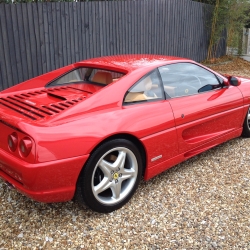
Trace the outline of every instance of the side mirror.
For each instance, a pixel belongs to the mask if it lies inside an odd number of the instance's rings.
[[[241,79],[233,76],[229,76],[231,77],[228,77],[228,81],[230,85],[235,86],[239,86],[241,83]]]

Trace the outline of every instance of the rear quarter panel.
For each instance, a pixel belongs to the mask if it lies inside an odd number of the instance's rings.
[[[100,143],[107,138],[113,135],[120,134],[130,134],[140,139],[148,136],[152,137],[149,144],[149,148],[160,146],[160,144],[168,144],[169,149],[164,157],[170,157],[173,153],[176,154],[178,149],[176,142],[176,133],[174,127],[174,123],[173,116],[170,105],[167,101],[157,101],[159,102],[144,103],[106,110],[105,112],[101,111],[92,112],[87,114],[80,119],[72,122],[62,124],[57,126],[45,127],[40,127],[29,125],[27,123],[25,130],[28,130],[36,143],[37,155],[37,162],[43,162],[57,160],[88,154]],[[146,150],[150,158],[153,153],[147,147]],[[165,133],[171,133],[172,137],[168,139],[166,138]],[[158,139],[154,138],[154,134],[158,133]],[[176,150],[174,150],[174,144]]]

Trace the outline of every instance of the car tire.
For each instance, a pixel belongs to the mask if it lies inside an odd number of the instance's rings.
[[[249,108],[244,121],[243,126],[242,136],[245,137],[249,138],[250,136],[250,106]]]
[[[81,172],[77,182],[76,193],[76,198],[78,202],[83,203],[90,207],[94,211],[102,213],[109,213],[122,207],[126,203],[128,202],[136,190],[140,181],[142,174],[142,160],[140,152],[132,142],[125,139],[113,139],[102,144],[93,152]]]

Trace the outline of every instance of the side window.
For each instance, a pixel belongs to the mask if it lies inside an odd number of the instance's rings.
[[[141,79],[128,90],[125,96],[124,103],[128,104],[129,103],[145,102],[150,101],[160,100],[164,99],[164,95],[163,90],[159,76],[158,70],[155,70],[155,71],[145,76]]]
[[[190,63],[175,63],[177,64],[172,64],[160,67],[159,69],[162,79],[165,91],[167,95],[171,97],[171,98],[196,94],[203,92],[212,90],[221,87],[221,84],[216,76],[211,72],[197,65]]]

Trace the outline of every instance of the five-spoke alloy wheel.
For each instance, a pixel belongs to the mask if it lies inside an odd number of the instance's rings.
[[[115,139],[106,142],[96,149],[91,155],[87,163],[84,167],[80,175],[77,185],[78,200],[83,201],[92,209],[99,212],[111,212],[123,206],[131,197],[135,191],[139,183],[142,173],[142,164],[140,152],[132,142],[124,139]]]

